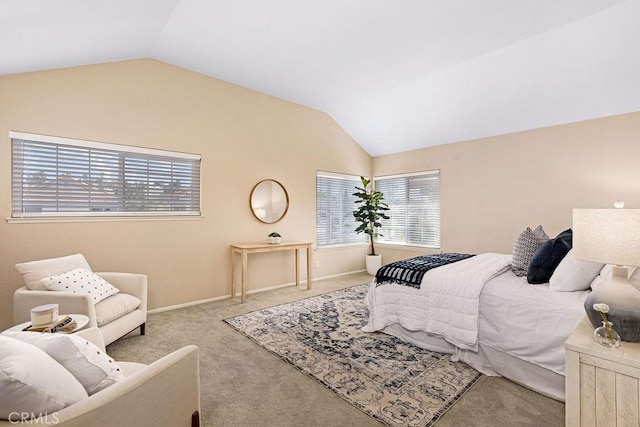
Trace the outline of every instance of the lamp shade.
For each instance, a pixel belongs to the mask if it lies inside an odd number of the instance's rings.
[[[640,209],[573,209],[573,250],[577,259],[626,266],[640,266]]]

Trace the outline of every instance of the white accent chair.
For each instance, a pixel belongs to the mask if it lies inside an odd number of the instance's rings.
[[[25,285],[14,292],[13,311],[14,324],[18,324],[29,321],[31,308],[46,304],[59,304],[59,314],[69,314],[73,313],[86,315],[89,319],[88,328],[97,327],[102,331],[105,346],[139,327],[141,336],[145,334],[145,327],[147,315],[147,276],[142,274],[107,272],[95,273],[117,288],[121,291],[95,304],[89,295],[68,292],[50,291],[40,284],[40,279],[59,274],[78,268],[91,269],[81,253],[69,256],[25,263],[16,265],[17,270],[22,273]]]
[[[141,427],[151,426],[184,427],[196,427],[200,425],[199,348],[194,345],[188,345],[167,355],[148,365],[139,363],[116,361],[126,377],[114,384],[74,404],[49,415],[39,417],[37,424],[34,419],[22,421],[15,420],[7,421],[0,420],[0,427],[15,425],[32,424],[71,427],[91,426],[110,427],[132,426]],[[101,332],[96,328],[90,328],[76,333],[96,345],[104,351],[105,346]]]

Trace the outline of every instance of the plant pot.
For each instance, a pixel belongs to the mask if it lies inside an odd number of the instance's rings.
[[[367,255],[366,258],[366,270],[369,275],[374,276],[382,265],[382,257],[379,253],[375,255]]]
[[[283,239],[281,236],[278,237],[274,237],[271,236],[267,237],[267,242],[271,244],[278,244],[282,243]]]

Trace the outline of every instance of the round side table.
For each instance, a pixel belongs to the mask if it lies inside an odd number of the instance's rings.
[[[68,314],[72,319],[76,321],[76,326],[74,330],[69,332],[70,331],[62,331],[58,333],[73,333],[80,330],[86,326],[89,322],[89,317],[81,314]],[[14,326],[4,331],[21,331],[31,325],[31,321],[29,321]]]

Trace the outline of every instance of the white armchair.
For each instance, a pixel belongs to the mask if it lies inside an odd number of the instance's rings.
[[[77,267],[88,268],[86,261],[82,255],[78,254],[65,257],[20,264],[16,266],[23,276],[27,285],[16,290],[14,294],[13,311],[14,323],[18,324],[29,321],[31,308],[41,305],[54,303],[59,305],[59,314],[69,314],[73,313],[86,315],[89,319],[88,327],[98,327],[102,332],[105,344],[107,345],[139,327],[141,336],[145,334],[145,327],[147,315],[147,276],[142,274],[107,272],[95,273],[117,288],[119,292],[95,303],[89,295],[77,293],[46,290],[43,286],[36,286],[40,279],[53,275],[63,273]]]
[[[34,423],[34,419],[22,421],[18,420],[0,420],[0,426],[31,424],[63,426],[67,427],[94,426],[108,427],[133,426],[141,427],[152,426],[180,427],[199,426],[200,412],[199,353],[198,346],[188,345],[167,355],[148,365],[138,363],[117,361],[124,374],[124,378],[112,385],[74,404],[47,416],[42,416]],[[76,333],[104,350],[105,347],[101,332],[94,327]]]

